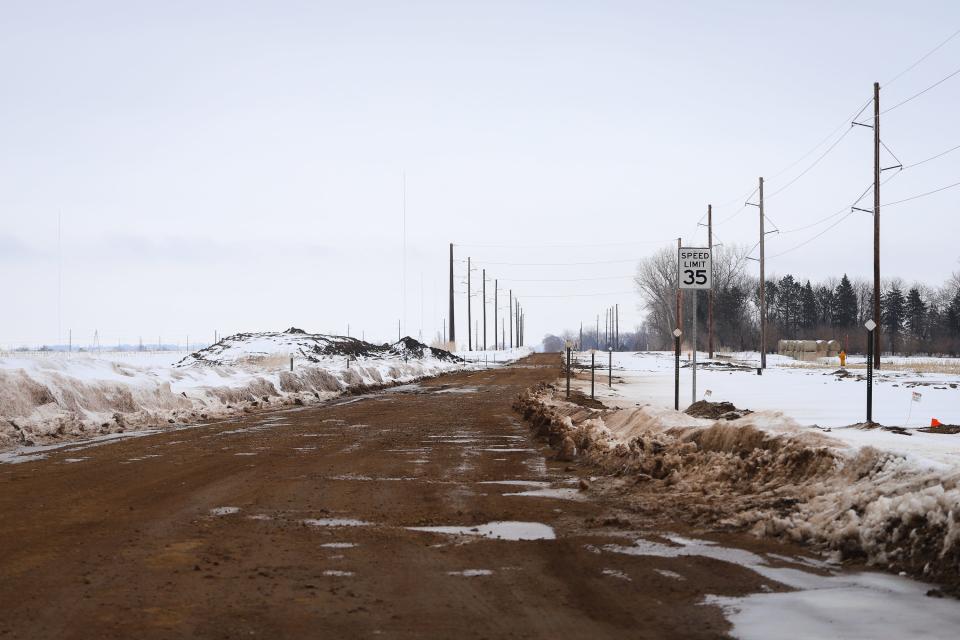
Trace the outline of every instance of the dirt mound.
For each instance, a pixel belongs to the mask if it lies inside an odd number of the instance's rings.
[[[718,420],[735,420],[753,412],[746,409],[739,409],[731,403],[726,401],[716,402],[712,402],[704,400],[700,400],[689,406],[684,413],[693,417]]]
[[[393,344],[377,345],[352,337],[307,333],[295,326],[281,332],[238,333],[225,338],[217,343],[187,356],[177,363],[177,367],[208,365],[256,364],[273,359],[285,359],[289,357],[316,363],[336,357],[342,357],[354,359],[421,360],[431,358],[447,362],[461,362],[460,358],[444,350],[431,348],[408,336]]]
[[[960,434],[960,425],[941,424],[940,426],[934,427],[927,427],[919,429],[917,431],[928,433],[934,433],[948,435]]]

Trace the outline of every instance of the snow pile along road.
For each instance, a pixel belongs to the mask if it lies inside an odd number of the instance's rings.
[[[38,444],[172,424],[182,424],[269,407],[303,405],[329,399],[339,394],[379,388],[474,366],[448,351],[430,348],[409,337],[393,344],[375,345],[347,337],[308,334],[295,328],[281,333],[248,333],[233,335],[172,365],[137,364],[135,358],[117,360],[83,357],[0,359],[0,448]],[[501,361],[526,355],[526,350],[498,354]]]
[[[731,412],[729,406],[717,407],[718,419],[705,419],[650,404],[620,409],[596,409],[563,400],[559,391],[546,387],[528,392],[516,405],[541,436],[557,449],[559,458],[585,457],[617,480],[618,492],[628,485],[641,502],[647,499],[692,524],[712,529],[737,529],[809,544],[836,552],[842,559],[859,561],[940,581],[956,590],[960,583],[960,436],[920,433],[908,435],[856,426],[827,431],[803,426],[779,412]],[[709,403],[698,403],[702,415]]]

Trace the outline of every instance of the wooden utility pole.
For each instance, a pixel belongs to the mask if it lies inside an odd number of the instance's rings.
[[[714,354],[714,338],[713,317],[714,299],[713,286],[711,286],[708,295],[708,357],[713,360]],[[711,254],[711,283],[713,283],[713,261],[712,222],[712,205],[708,204],[708,210],[707,214],[708,220],[708,244]]]
[[[494,284],[493,327],[494,351],[498,349],[496,337],[497,316],[498,294],[498,279],[495,279]]]
[[[487,349],[487,340],[486,307],[486,282],[485,267],[482,271],[483,283],[482,290],[483,312],[483,350],[486,351]]]
[[[471,306],[471,257],[468,256],[467,263],[467,301],[468,321],[467,325],[468,343],[468,351],[472,351],[472,336],[469,330],[471,323],[472,325]]]
[[[509,314],[508,318],[510,327],[510,348],[512,349],[514,345],[513,334],[513,307],[512,288],[509,291]]]
[[[583,341],[582,343],[583,335],[583,322],[581,321],[580,325],[579,340],[578,347],[578,351],[582,351],[583,349]]]
[[[619,307],[618,302],[615,306],[615,350],[619,351],[620,347],[619,336]]]
[[[454,318],[455,314],[454,291],[454,245],[450,242],[449,249],[449,341],[453,343],[455,348],[455,325]]]
[[[766,323],[767,313],[765,301],[765,242],[764,219],[764,203],[763,186],[764,182],[763,177],[759,177],[759,204],[760,226],[760,308],[761,339],[760,341],[761,363],[761,368],[766,368]]]
[[[597,315],[596,326],[596,348],[600,349],[600,337],[599,318],[599,314]]]
[[[877,326],[873,333],[873,365],[875,369],[880,369],[880,293],[880,174],[881,170],[880,163],[880,128],[879,83],[874,82],[874,89],[874,194],[874,255],[873,274],[874,278],[873,297],[873,320]]]

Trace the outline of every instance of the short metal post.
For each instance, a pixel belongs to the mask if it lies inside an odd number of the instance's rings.
[[[591,352],[591,399],[595,399],[595,353]]]
[[[612,349],[608,351],[609,356],[608,365],[608,386],[612,389]]]
[[[866,419],[867,423],[872,423],[872,395],[873,373],[874,335],[873,330],[868,330],[867,351],[867,398]]]
[[[566,396],[568,400],[570,396],[570,386],[571,364],[571,351],[570,347],[567,347],[566,370]]]
[[[294,360],[292,356],[290,358],[290,371],[292,372],[294,369]]]

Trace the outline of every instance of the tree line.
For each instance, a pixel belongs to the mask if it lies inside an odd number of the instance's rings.
[[[871,280],[843,276],[814,281],[787,274],[766,280],[767,326],[767,349],[773,351],[780,339],[837,339],[850,352],[863,352],[867,346],[863,323],[873,316],[873,285]],[[935,286],[919,283],[908,284],[898,277],[883,281],[881,297],[881,348],[890,353],[960,355],[960,272],[955,272],[942,284]],[[715,346],[738,350],[752,350],[759,348],[759,279],[746,271],[748,249],[742,246],[722,247],[714,249],[714,324]],[[676,316],[676,250],[665,248],[639,263],[634,281],[648,317],[642,330],[655,349],[670,349],[673,343],[672,331],[678,326]],[[699,349],[706,349],[707,321],[707,292],[701,292],[698,304]],[[693,291],[684,291],[685,332],[689,332]]]

